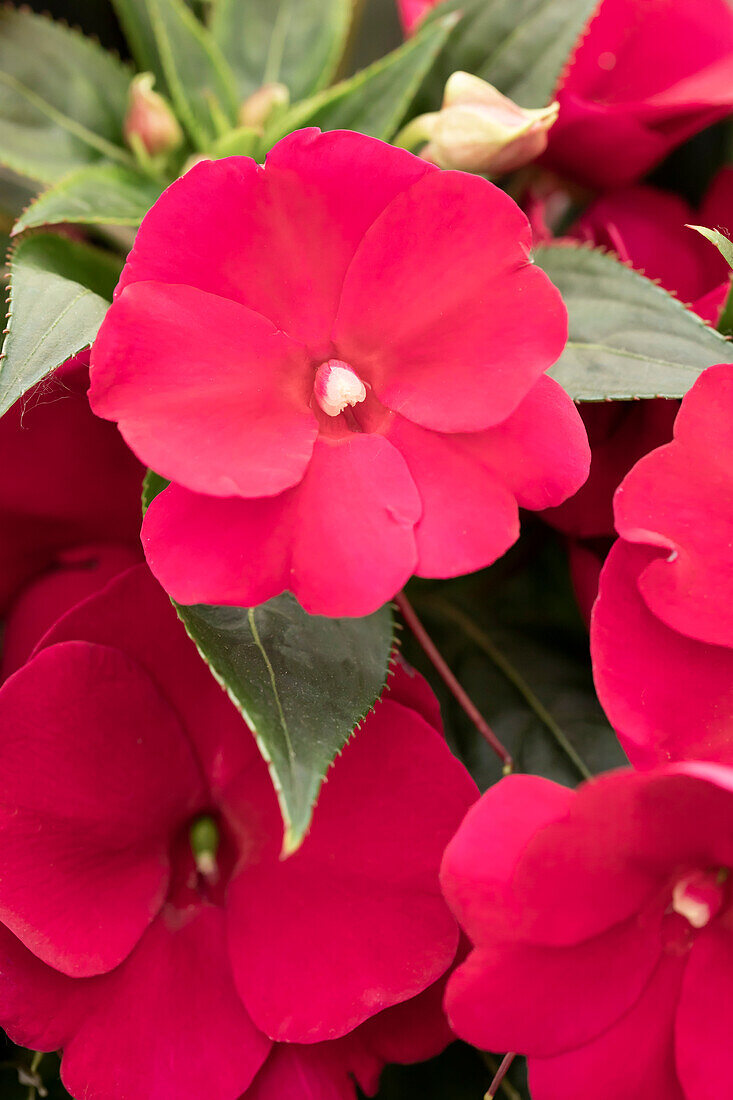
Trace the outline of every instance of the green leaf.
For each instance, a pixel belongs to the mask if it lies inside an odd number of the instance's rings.
[[[235,123],[238,104],[236,85],[232,72],[209,31],[196,18],[184,0],[113,0],[139,65],[156,76],[158,90],[169,95],[179,117],[194,144],[201,149]]]
[[[271,145],[286,133],[305,126],[316,126],[324,130],[350,129],[388,141],[395,135],[419,89],[439,54],[458,18],[454,13],[440,20],[432,22],[399,48],[352,77],[297,105],[266,134],[267,145]]]
[[[412,581],[408,590],[413,605],[452,671],[513,758],[516,771],[542,775],[573,787],[586,777],[626,763],[618,741],[601,708],[593,686],[588,633],[580,617],[572,591],[565,549],[556,535],[538,521],[526,521],[521,541],[500,561],[485,571],[448,582]],[[404,634],[404,653],[428,678],[439,697],[449,743],[464,762],[482,790],[501,779],[502,763],[437,677],[409,634]]]
[[[33,201],[18,220],[13,230],[13,236],[31,227],[63,223],[102,224],[138,226],[148,210],[161,194],[163,187],[139,173],[111,164],[99,164],[80,169],[65,177]]]
[[[719,231],[702,226],[694,225],[689,225],[688,228],[695,230],[711,242],[718,250],[733,270],[733,243],[729,238]]]
[[[450,11],[460,11],[463,16],[441,58],[442,83],[457,69],[476,74],[493,85],[523,107],[538,107],[550,101],[566,64],[580,35],[598,7],[600,0],[449,0],[436,9],[435,17]]]
[[[291,595],[286,593],[254,608],[200,605],[174,607],[200,653],[252,729],[275,786],[285,826],[283,855],[291,854],[300,846],[309,828],[314,808],[326,771],[380,695],[385,684],[394,644],[392,613],[388,605],[368,617],[335,619],[308,615]],[[168,483],[150,470],[143,486],[143,510]]]
[[[50,234],[40,234],[20,241],[11,256],[8,325],[0,366],[0,415],[7,411],[23,393],[68,358],[91,344],[109,305],[121,268],[120,259],[88,245]]]
[[[536,248],[535,259],[562,293],[569,315],[569,340],[565,351],[550,373],[576,401],[662,397],[681,398],[704,369],[716,363],[733,362],[733,346],[665,290],[605,252],[587,247],[558,244]]]
[[[328,85],[335,75],[345,48],[354,12],[354,0],[217,0],[210,23],[212,33],[236,75],[241,99],[245,98],[264,84],[277,81],[288,86],[293,100],[299,100]]]
[[[733,280],[731,280],[725,302],[723,306],[718,324],[718,331],[723,335],[727,337],[733,336]]]
[[[122,129],[131,74],[121,62],[90,39],[48,19],[25,11],[2,8],[0,12],[0,162],[19,174],[47,183],[52,183],[73,169],[107,158],[128,165],[133,163],[131,155],[123,148]]]

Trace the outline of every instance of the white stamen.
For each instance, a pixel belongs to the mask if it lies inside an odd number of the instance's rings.
[[[348,364],[340,360],[332,359],[318,367],[314,384],[314,394],[320,407],[328,416],[336,417],[348,406],[354,406],[364,401],[366,397],[366,386]]]

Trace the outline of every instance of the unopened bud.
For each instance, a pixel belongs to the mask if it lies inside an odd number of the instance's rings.
[[[154,78],[151,73],[143,73],[134,77],[130,86],[128,98],[128,107],[123,126],[124,137],[130,147],[135,151],[136,145],[141,145],[150,157],[154,157],[172,152],[182,144],[183,134],[178,121],[170,106],[163,96],[153,90]]]
[[[490,84],[465,72],[456,72],[447,81],[441,110],[421,117],[412,124],[428,142],[421,155],[441,167],[497,175],[518,169],[541,155],[547,147],[548,133],[558,116],[560,105],[556,102],[544,108],[530,110],[520,107]]]
[[[290,94],[288,88],[284,84],[273,82],[264,85],[251,94],[240,106],[238,116],[240,126],[249,128],[261,134],[264,132],[265,126],[288,108],[290,103]]]

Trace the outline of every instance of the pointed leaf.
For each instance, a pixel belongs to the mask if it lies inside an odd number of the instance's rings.
[[[715,246],[732,269],[733,269],[733,242],[729,238],[719,231],[702,226],[694,225],[689,225],[688,228],[695,230],[707,239]]]
[[[460,11],[463,16],[441,58],[442,83],[455,70],[468,71],[495,85],[498,89],[525,108],[539,107],[550,101],[563,71],[578,39],[599,5],[600,0],[449,0],[436,9],[436,16],[448,11]]]
[[[324,130],[348,129],[357,131],[388,141],[394,136],[459,17],[453,14],[432,22],[399,48],[352,77],[297,105],[266,134],[267,144],[271,145],[286,133],[307,126],[316,126]]]
[[[562,244],[537,247],[534,258],[562,293],[569,315],[569,339],[565,352],[550,372],[576,401],[662,397],[681,398],[704,369],[716,363],[733,362],[733,345],[658,285],[601,250]]]
[[[13,236],[31,227],[64,223],[101,224],[138,226],[144,216],[160,195],[164,188],[139,173],[111,164],[99,164],[80,169],[65,177],[34,200],[17,221],[13,230]]]
[[[300,846],[308,829],[325,773],[384,689],[394,645],[392,613],[389,604],[368,617],[335,619],[308,615],[287,592],[254,608],[200,605],[174,607],[200,653],[252,729],[275,786],[285,826],[283,855],[291,854]],[[143,489],[143,510],[166,485],[166,480],[149,470]]]
[[[207,28],[198,21],[184,0],[115,0],[120,18],[136,57],[156,76],[159,90],[169,95],[183,124],[195,145],[202,149],[223,130],[235,124],[238,101],[235,81],[232,72]]]
[[[22,10],[3,8],[0,12],[0,163],[20,174],[49,184],[74,169],[106,158],[132,166],[132,157],[123,147],[122,128],[131,73],[118,59],[81,34],[51,20]]]
[[[91,344],[109,305],[122,263],[116,257],[88,245],[50,234],[40,234],[21,241],[11,255],[8,327],[0,364],[0,415],[7,411],[23,393],[68,358]]]
[[[287,84],[293,100],[298,100],[328,85],[334,76],[345,48],[354,12],[354,0],[217,0],[211,19],[211,31],[237,78],[242,100],[264,84],[275,81]]]

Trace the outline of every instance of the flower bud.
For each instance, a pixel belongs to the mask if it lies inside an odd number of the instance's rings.
[[[241,104],[238,115],[239,125],[256,131],[260,134],[264,132],[265,127],[273,118],[287,109],[290,103],[290,96],[288,88],[282,83],[273,82],[265,84],[253,93]]]
[[[529,110],[520,107],[490,84],[465,72],[456,72],[447,81],[441,110],[416,121],[428,143],[421,155],[442,168],[463,170],[497,175],[520,168],[542,154],[547,146],[549,130],[558,117],[560,105],[556,102],[544,108]]]
[[[154,78],[151,73],[142,73],[134,77],[130,85],[127,112],[123,126],[124,137],[130,147],[135,151],[135,146],[140,144],[151,158],[172,152],[180,146],[183,140],[182,130],[170,106],[164,98],[153,90]]]

